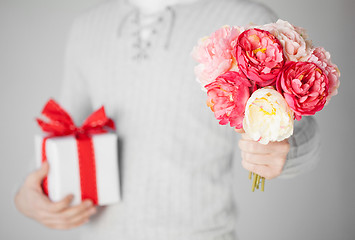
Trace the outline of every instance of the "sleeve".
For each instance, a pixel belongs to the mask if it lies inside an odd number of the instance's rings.
[[[252,14],[247,18],[253,19],[252,23],[255,24],[259,25],[260,24],[266,24],[270,23],[275,22],[278,20],[278,16],[277,15],[272,9],[265,5],[261,3],[258,3],[254,2],[249,4],[253,4],[252,9]]]
[[[285,165],[284,166],[282,174],[281,173],[280,178],[290,178],[295,176],[301,173],[306,172],[312,169],[320,159],[320,137],[319,128],[314,117],[310,116],[304,116],[301,121],[296,121],[294,127],[294,134],[289,138],[290,148]]]
[[[80,124],[84,119],[90,113],[92,109],[90,98],[89,89],[88,83],[84,77],[82,64],[84,57],[86,43],[85,40],[85,34],[86,28],[82,21],[80,21],[77,19],[72,26],[67,43],[65,56],[64,63],[64,74],[59,101],[62,106],[70,113],[76,123],[76,124]]]

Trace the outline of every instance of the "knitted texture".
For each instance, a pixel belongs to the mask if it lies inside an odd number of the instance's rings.
[[[138,10],[124,1],[109,1],[81,15],[75,22],[71,32],[67,50],[66,67],[61,102],[66,109],[73,114],[76,121],[81,121],[90,111],[104,105],[108,115],[114,119],[117,125],[117,133],[122,142],[120,150],[120,169],[123,201],[117,204],[99,209],[99,213],[83,229],[83,239],[162,240],[184,240],[235,239],[234,231],[236,215],[233,198],[233,180],[232,164],[235,159],[241,160],[237,144],[238,136],[229,126],[220,126],[205,103],[206,97],[195,80],[193,69],[196,64],[189,54],[199,38],[209,34],[226,24],[232,25],[263,24],[277,20],[272,12],[264,6],[246,1],[224,0],[203,0],[187,5],[179,5],[173,6],[151,18],[143,25]],[[312,137],[301,140],[313,145]],[[304,160],[308,157],[307,153],[303,153]],[[299,166],[298,162],[290,166]]]

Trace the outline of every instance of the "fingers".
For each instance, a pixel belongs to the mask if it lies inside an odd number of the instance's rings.
[[[59,229],[62,230],[67,229],[71,229],[82,225],[86,223],[90,220],[90,216],[96,212],[95,207],[94,210],[87,211],[85,214],[79,215],[75,218],[70,219],[56,218],[51,218],[51,219],[44,222],[43,224],[48,227],[55,229]]]
[[[92,201],[88,200],[85,200],[80,204],[76,206],[72,207],[69,208],[65,210],[60,213],[62,218],[67,219],[72,219],[84,214],[84,213],[94,207]]]
[[[245,133],[244,129],[243,128],[239,129],[235,128],[234,130],[238,133],[241,133],[239,134]]]
[[[242,166],[246,169],[263,177],[265,177],[265,179],[271,179],[276,177],[280,175],[282,171],[282,166],[277,166],[271,167],[267,165],[264,165],[254,164],[243,160],[242,162]]]
[[[289,145],[287,141],[288,140],[285,140],[281,142],[269,142],[269,143],[265,145],[248,139],[240,139],[238,144],[241,150],[245,152],[256,154],[265,154],[284,153],[288,153],[289,149]]]
[[[51,222],[53,221],[42,223],[47,227],[52,229],[63,230],[68,230],[73,228],[78,227],[88,222],[90,220],[85,220],[85,221],[74,223],[76,224],[61,223],[55,222]]]
[[[69,195],[60,201],[56,202],[51,202],[51,204],[49,205],[47,210],[52,213],[55,213],[60,212],[66,209],[70,206],[70,204],[73,199],[73,195]]]
[[[96,213],[96,208],[90,200],[86,200],[77,206],[69,207],[58,213],[52,213],[46,216],[44,220],[42,221],[44,225],[45,225],[51,228],[58,229],[70,229],[81,225],[87,222],[92,215]]]
[[[270,164],[269,158],[269,154],[265,155],[266,154],[254,154],[243,151],[241,152],[242,158],[243,160],[248,162],[251,163],[255,164],[266,165]]]
[[[280,175],[283,169],[287,156],[289,149],[289,145],[287,140],[279,142],[271,142],[265,145],[259,143],[252,140],[242,138],[238,143],[241,150],[242,160],[242,166],[246,169],[268,179],[274,178]]]
[[[94,207],[92,201],[87,200],[74,207],[69,208],[61,213],[58,219],[61,223],[58,225],[63,225],[66,229],[75,227],[84,223],[89,220],[90,216],[96,213],[96,207]]]
[[[90,216],[94,215],[97,212],[96,207],[93,207],[89,208],[80,214],[74,216],[71,221],[71,227],[75,227],[85,223],[88,221],[89,221]]]

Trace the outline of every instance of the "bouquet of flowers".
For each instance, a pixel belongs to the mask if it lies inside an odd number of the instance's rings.
[[[259,26],[252,25],[248,26],[225,26],[208,36],[200,39],[191,54],[199,64],[195,68],[195,73],[198,81],[208,96],[207,105],[211,108],[220,125],[225,125],[229,123],[232,128],[243,129],[250,138],[262,144],[267,144],[271,141],[281,141],[293,135],[293,127],[294,119],[299,120],[306,115],[313,115],[324,107],[338,91],[340,73],[336,65],[331,62],[330,55],[323,47],[314,47],[303,28],[294,26],[287,21],[279,20],[277,22]],[[252,191],[261,184],[261,190],[264,190],[265,179],[254,173]],[[251,180],[252,173],[248,176]]]

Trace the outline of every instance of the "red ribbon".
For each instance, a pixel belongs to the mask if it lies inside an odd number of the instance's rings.
[[[37,118],[36,120],[43,131],[49,133],[49,135],[43,139],[42,146],[42,162],[47,161],[46,152],[45,148],[47,139],[54,137],[63,136],[74,135],[76,139],[78,152],[80,176],[81,196],[82,200],[91,199],[96,205],[98,201],[96,178],[96,171],[94,149],[91,135],[107,132],[106,128],[116,129],[115,128],[114,122],[106,116],[104,107],[102,107],[90,115],[84,122],[82,126],[78,127],[74,124],[74,122],[68,113],[57,103],[51,98],[46,104],[42,111],[42,115],[48,118],[48,122]],[[48,187],[47,178],[45,178],[42,185],[44,191],[48,196]]]

